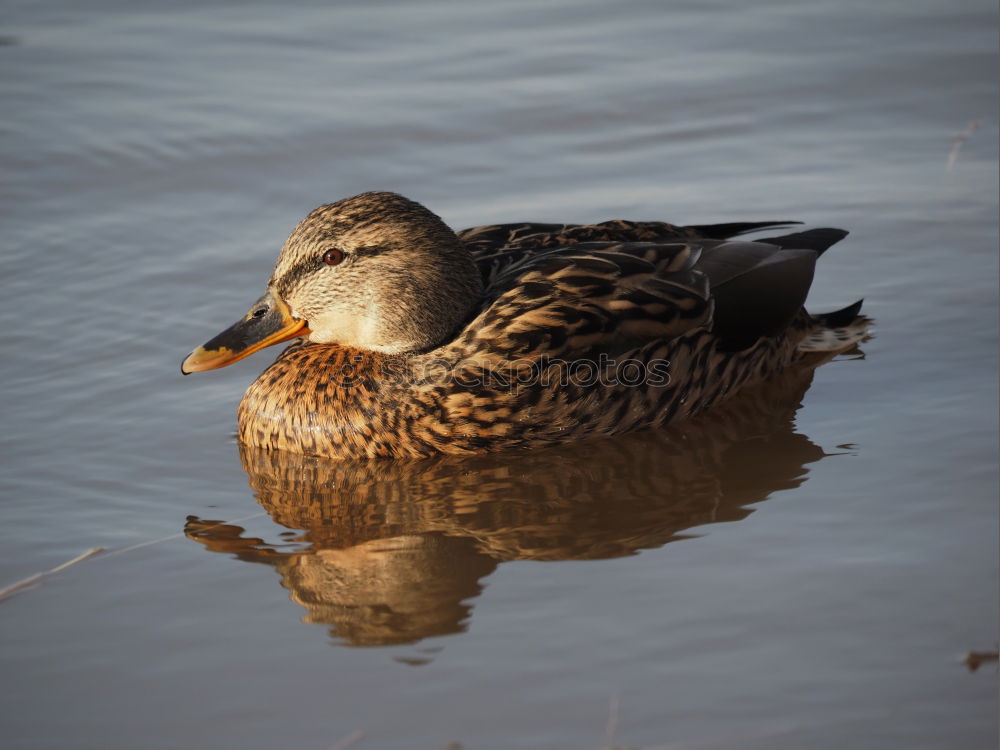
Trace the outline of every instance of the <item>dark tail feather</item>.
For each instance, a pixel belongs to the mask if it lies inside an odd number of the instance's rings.
[[[862,299],[844,308],[835,311],[813,315],[812,317],[815,322],[820,325],[829,328],[833,328],[850,325],[858,318],[864,300]]]
[[[785,329],[802,308],[812,281],[817,255],[804,248],[772,250],[771,254],[751,267],[712,287],[712,294],[715,305],[713,317],[713,331],[722,350],[735,351],[750,347],[760,336],[771,336]],[[733,253],[738,253],[741,247],[755,247],[741,241],[722,246],[723,252],[730,248]]]
[[[791,226],[801,224],[799,221],[769,221],[763,222],[728,223],[704,225],[692,225],[684,227],[684,229],[692,230],[703,237],[711,239],[725,239],[762,229]]]
[[[848,235],[848,231],[832,228],[819,228],[777,237],[765,238],[754,241],[776,245],[784,249],[810,249],[821,255],[830,247]]]

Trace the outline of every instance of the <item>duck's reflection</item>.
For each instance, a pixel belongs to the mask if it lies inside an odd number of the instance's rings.
[[[711,413],[672,428],[543,451],[466,458],[446,457],[422,461],[349,463],[278,452],[241,451],[242,462],[259,501],[278,525],[302,531],[292,552],[287,537],[277,544],[242,536],[243,528],[191,517],[185,529],[188,536],[210,550],[232,554],[241,560],[273,565],[294,600],[308,611],[303,621],[329,626],[331,635],[351,645],[400,644],[463,630],[482,581],[503,560],[556,560],[617,557],[679,539],[687,529],[708,523],[739,520],[753,511],[744,507],[804,481],[806,464],[822,459],[825,452],[794,430],[793,417],[810,382],[812,370],[792,371],[764,386],[742,394]]]

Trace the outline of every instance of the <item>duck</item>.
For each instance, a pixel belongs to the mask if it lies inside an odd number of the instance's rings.
[[[395,192],[367,192],[316,208],[295,227],[282,248],[264,293],[239,320],[183,359],[183,374],[219,369],[272,345],[291,342],[248,388],[237,409],[238,439],[246,448],[285,451],[337,459],[412,458],[538,448],[666,426],[699,413],[810,358],[849,350],[866,337],[870,320],[860,314],[861,301],[831,313],[812,315],[803,308],[818,257],[848,232],[826,227],[753,240],[740,238],[749,232],[783,229],[800,222],[778,221],[691,225],[617,219],[596,224],[515,223],[475,227],[456,232],[428,208]]]

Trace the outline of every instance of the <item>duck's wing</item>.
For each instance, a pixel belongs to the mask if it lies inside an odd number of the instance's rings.
[[[847,234],[841,230],[817,229],[758,242],[708,239],[685,242],[583,242],[567,247],[509,249],[482,255],[478,260],[488,282],[481,311],[450,345],[452,353],[506,359],[547,357],[571,360],[602,352],[617,354],[650,341],[670,339],[698,327],[711,328],[722,348],[739,349],[752,345],[759,337],[777,335],[800,313],[811,283],[816,260],[824,250]]]
[[[481,226],[463,230],[457,234],[472,254],[482,275],[484,286],[489,287],[508,269],[539,253],[571,247],[581,250],[636,243],[655,244],[670,244],[724,239],[754,231],[799,223],[790,221],[746,222],[704,225],[679,226],[666,222],[647,222],[616,219],[592,225],[568,224],[526,223]]]
[[[481,261],[492,265],[481,311],[447,348],[450,355],[506,360],[546,358],[571,360],[599,352],[618,353],[641,341],[672,338],[711,319],[711,306],[708,276],[694,268],[702,249],[693,243],[599,242],[547,249],[522,249],[498,253]]]
[[[479,226],[462,230],[456,233],[474,255],[491,255],[502,251],[558,248],[588,242],[680,242],[700,239],[725,239],[753,231],[800,223],[792,221],[744,222],[704,225],[679,226],[666,222],[652,221],[646,222],[617,219],[595,224],[517,223]]]

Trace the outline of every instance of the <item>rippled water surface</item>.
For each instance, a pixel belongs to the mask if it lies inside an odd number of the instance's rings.
[[[997,8],[982,0],[589,2],[264,4],[11,1],[0,28],[3,416],[0,586],[51,568],[95,546],[108,550],[0,601],[0,735],[6,748],[442,748],[453,742],[464,748],[982,748],[996,746],[996,666],[966,669],[964,654],[997,648]],[[181,379],[179,359],[246,309],[261,291],[284,236],[312,206],[368,189],[393,189],[427,204],[454,226],[513,220],[597,221],[618,216],[688,222],[794,219],[853,231],[821,261],[811,299],[817,310],[864,298],[878,329],[859,355],[772,384],[680,429],[523,455],[362,466],[241,451],[233,438],[237,399],[272,355],[264,352],[223,371]],[[981,121],[950,161],[954,133]]]

